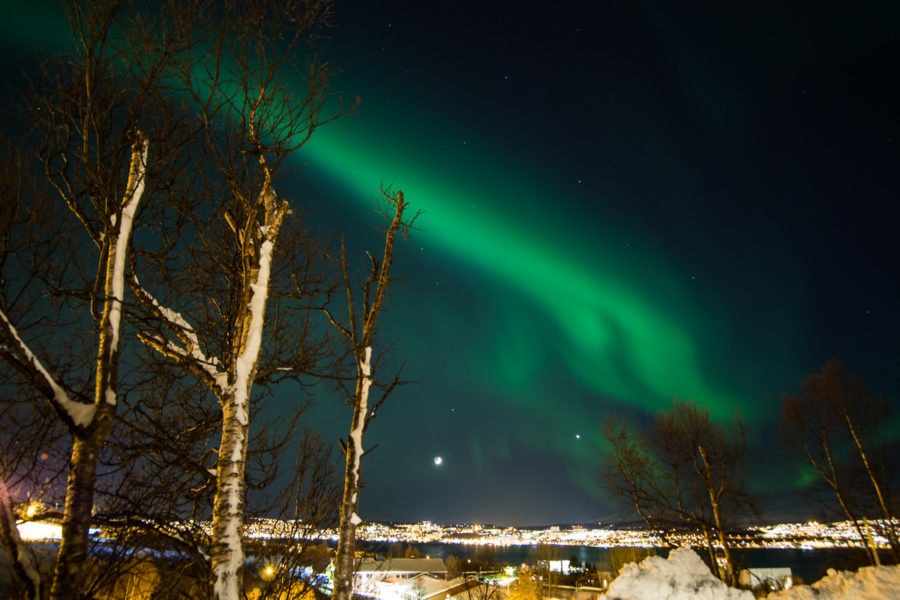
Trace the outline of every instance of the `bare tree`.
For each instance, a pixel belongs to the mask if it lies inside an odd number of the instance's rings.
[[[603,433],[610,447],[604,458],[605,479],[610,490],[636,510],[644,522],[665,541],[667,528],[679,524],[699,531],[708,550],[710,561],[720,578],[732,585],[736,584],[737,573],[727,533],[737,518],[753,508],[753,502],[745,488],[745,460],[747,453],[742,423],[738,417],[733,424],[718,423],[710,420],[708,411],[690,402],[686,403],[675,400],[671,408],[656,415],[653,422],[645,431],[635,432],[624,423],[610,419]],[[720,565],[717,548],[723,553]]]
[[[895,465],[891,464],[892,454],[888,446],[884,423],[888,422],[886,406],[880,405],[871,398],[858,378],[846,372],[839,361],[828,361],[818,373],[811,374],[801,383],[799,396],[783,395],[782,428],[788,448],[807,460],[834,495],[841,514],[854,525],[860,538],[866,545],[870,562],[878,564],[878,551],[867,529],[870,524],[889,541],[893,562],[900,562],[900,548],[895,518],[896,481],[891,479]]]
[[[543,577],[534,570],[530,569],[521,569],[517,571],[517,580],[510,587],[505,600],[542,600],[545,596],[543,587]]]
[[[304,46],[327,22],[331,7],[327,1],[250,2],[198,0],[172,4],[165,16],[172,35],[190,49],[178,57],[172,83],[200,126],[192,159],[194,179],[182,184],[170,209],[172,216],[156,233],[156,247],[136,256],[130,287],[147,312],[138,338],[197,377],[217,400],[221,411],[221,438],[215,453],[211,552],[214,597],[236,599],[241,592],[244,560],[242,538],[253,387],[261,376],[276,381],[275,372],[301,374],[303,356],[292,362],[264,365],[266,320],[283,226],[293,212],[289,203],[276,192],[276,177],[285,159],[304,144],[318,126],[344,113],[340,106],[324,117],[330,71],[326,64],[304,55]],[[292,252],[291,242],[284,240],[282,255]],[[307,349],[303,343],[290,346],[298,350]],[[181,230],[167,225],[177,221]]]
[[[77,264],[87,287],[53,291],[78,307],[95,333],[97,359],[93,365],[71,368],[34,350],[40,338],[17,326],[27,309],[21,301],[10,309],[11,299],[5,282],[0,315],[0,359],[47,399],[73,438],[61,543],[51,595],[57,599],[83,593],[85,558],[100,456],[122,399],[119,367],[125,312],[135,317],[142,341],[199,378],[220,402],[220,441],[214,453],[216,474],[204,489],[212,490],[214,531],[210,551],[216,597],[235,599],[240,592],[243,557],[241,543],[253,384],[260,376],[268,382],[303,372],[307,343],[291,344],[294,362],[260,364],[260,356],[280,354],[266,350],[263,333],[279,235],[292,210],[275,191],[275,178],[285,158],[304,144],[319,125],[344,113],[340,105],[324,117],[330,68],[302,50],[327,22],[331,3],[324,1],[249,2],[201,0],[166,3],[150,10],[138,3],[73,1],[69,14],[76,52],[48,65],[29,105],[39,134],[46,177],[96,252],[93,268]],[[174,286],[187,276],[167,277],[191,262],[217,283],[205,291],[193,286],[193,297]],[[93,389],[61,380],[60,371],[82,381],[88,372]],[[143,308],[126,307],[126,279]],[[141,206],[150,227],[133,235]],[[81,262],[89,254],[80,248],[69,255]],[[278,323],[288,316],[277,310]]]
[[[306,432],[299,439],[290,483],[282,490],[277,508],[266,513],[280,517],[277,521],[268,520],[267,541],[259,544],[256,553],[261,567],[259,571],[259,598],[281,598],[286,599],[307,597],[314,587],[314,578],[305,577],[306,570],[311,569],[313,573],[324,573],[333,553],[321,540],[326,530],[337,526],[337,511],[340,500],[341,483],[331,455],[331,451],[317,435]]]
[[[391,279],[395,242],[398,234],[406,235],[415,218],[404,221],[404,213],[408,205],[401,190],[394,194],[382,190],[383,212],[389,223],[384,234],[383,256],[379,259],[368,253],[370,264],[365,280],[361,285],[362,299],[361,306],[357,307],[354,295],[354,285],[349,272],[344,241],[341,242],[340,264],[343,274],[347,305],[347,324],[341,324],[329,310],[324,310],[333,326],[347,339],[354,365],[354,389],[349,398],[352,414],[350,433],[341,445],[345,460],[343,495],[339,513],[339,536],[335,562],[334,599],[339,600],[350,600],[352,593],[356,527],[363,522],[358,513],[361,478],[361,460],[365,453],[363,443],[365,431],[379,408],[394,388],[400,383],[399,375],[383,388],[380,398],[374,401],[370,400],[370,392],[375,380],[374,373],[373,344],[378,320],[384,305]]]
[[[208,402],[201,384],[169,365],[159,364],[154,379],[162,389],[142,391],[131,407],[132,413],[108,445],[115,472],[98,491],[102,511],[94,517],[104,537],[114,538],[116,547],[174,549],[180,558],[168,560],[164,568],[151,556],[113,555],[114,559],[97,565],[97,570],[124,565],[128,573],[96,573],[99,594],[128,585],[144,585],[154,597],[179,598],[210,597],[213,590],[208,550],[212,540],[205,527],[215,495],[214,479],[208,470],[215,465],[215,449],[221,429],[220,407]],[[246,564],[266,567],[246,570],[242,595],[257,587],[261,597],[300,597],[310,586],[299,574],[318,557],[315,540],[325,527],[334,527],[339,481],[328,451],[313,433],[297,437],[295,424],[301,413],[296,411],[293,416],[277,415],[278,426],[270,429],[257,414],[247,453],[246,486],[249,492],[243,521],[255,532],[267,531],[268,538],[245,541],[256,560]],[[271,498],[273,482],[279,473],[289,482]],[[111,552],[108,541],[103,554]]]
[[[112,30],[114,9],[108,7],[86,14],[79,3],[70,12],[76,47],[73,58],[49,64],[45,76],[28,103],[40,140],[46,181],[54,188],[73,221],[81,225],[81,243],[87,242],[96,253],[78,247],[74,232],[66,227],[64,238],[73,252],[62,257],[45,257],[46,275],[37,268],[4,273],[3,303],[0,307],[0,360],[49,403],[71,437],[61,539],[50,594],[52,598],[69,598],[80,590],[87,549],[99,455],[114,421],[120,388],[119,365],[122,348],[126,266],[133,231],[150,172],[150,140],[141,127],[149,122],[141,109],[156,100],[145,84],[153,75],[149,71],[118,73],[114,84],[109,80],[110,65],[136,41],[119,38]],[[51,323],[36,317],[49,307],[46,302],[24,305],[20,294],[11,290],[12,285],[22,290],[38,289],[66,306],[50,306],[52,316],[78,323],[67,330],[63,322]],[[54,259],[79,263],[72,270],[88,272],[87,287],[68,287],[74,280],[54,280]],[[67,334],[90,331],[96,360],[91,364],[60,357],[83,342]],[[26,211],[41,193],[31,189],[27,196],[3,199]],[[55,345],[43,344],[37,335],[49,333],[56,326]],[[154,64],[143,65],[153,72]]]
[[[0,329],[5,343],[0,349],[0,357],[45,397],[51,403],[73,438],[63,522],[63,532],[51,597],[67,597],[69,591],[78,587],[80,566],[86,555],[88,528],[90,524],[98,456],[113,422],[117,400],[118,370],[124,289],[125,259],[136,210],[142,196],[148,145],[146,139],[140,137],[134,142],[131,167],[120,206],[108,202],[105,227],[92,231],[100,245],[97,283],[101,289],[102,307],[97,328],[97,356],[93,402],[73,397],[63,382],[50,372],[42,359],[37,356],[4,311],[0,308]]]
[[[64,438],[66,430],[51,404],[45,401],[44,396],[4,360],[0,369],[0,508],[0,539],[7,552],[13,573],[14,592],[25,598],[38,598],[45,590],[45,577],[41,572],[33,549],[20,538],[15,522],[33,516],[33,501],[49,501],[52,490],[62,488],[65,480],[60,477],[71,445]],[[54,311],[59,305],[44,306],[39,315],[33,307],[42,306],[41,297],[46,290],[45,283],[59,274],[46,254],[53,253],[66,240],[60,220],[48,218],[50,205],[45,197],[35,195],[31,166],[13,142],[4,140],[0,157],[0,302],[0,310],[6,319],[18,323],[20,331],[38,354],[45,355],[48,349],[39,345],[47,323],[54,320]],[[63,367],[75,361],[71,355],[57,353],[53,357]],[[5,336],[0,336],[0,344],[5,344]]]

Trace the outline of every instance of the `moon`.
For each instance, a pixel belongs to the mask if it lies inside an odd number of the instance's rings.
[[[441,466],[443,462],[443,460],[441,456],[435,456],[433,460],[435,466]]]

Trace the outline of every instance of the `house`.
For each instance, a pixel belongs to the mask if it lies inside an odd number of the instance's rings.
[[[445,600],[466,591],[480,583],[475,580],[459,577],[449,580],[437,578],[426,574],[420,574],[408,579],[395,583],[381,582],[375,585],[378,589],[377,597],[381,600]]]
[[[392,558],[381,560],[373,558],[362,558],[355,572],[354,587],[354,593],[365,596],[380,597],[379,592],[388,588],[383,584],[388,584],[388,587],[425,574],[442,579],[446,578],[447,569],[442,559],[420,558]]]

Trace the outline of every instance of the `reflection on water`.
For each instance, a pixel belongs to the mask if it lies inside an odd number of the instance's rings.
[[[608,549],[584,546],[562,546],[542,547],[541,551],[534,546],[489,546],[437,543],[418,544],[412,543],[412,547],[417,549],[424,555],[446,559],[450,555],[460,558],[477,558],[483,561],[489,554],[494,562],[514,565],[533,564],[542,558],[547,558],[546,552],[554,553],[548,558],[568,559],[575,556],[581,564],[589,563],[604,571],[608,566]],[[794,576],[799,576],[807,583],[816,581],[825,575],[825,568],[832,567],[842,570],[853,570],[863,565],[860,561],[864,558],[862,554],[854,550],[836,548],[832,549],[737,549],[735,553],[743,568],[759,568],[790,567]],[[358,542],[361,547],[371,552],[387,554],[391,548],[388,543]],[[664,557],[668,555],[669,549],[656,549],[657,554]],[[697,554],[706,559],[704,550],[697,548]]]

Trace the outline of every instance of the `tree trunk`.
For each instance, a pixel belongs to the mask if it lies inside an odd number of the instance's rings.
[[[213,542],[211,557],[214,582],[214,598],[220,600],[240,598],[242,586],[244,556],[242,548],[242,539],[244,504],[244,479],[246,462],[248,425],[240,420],[238,408],[233,401],[226,403],[223,411],[223,430],[217,465],[217,489],[213,511]]]
[[[6,547],[13,573],[23,583],[26,600],[41,600],[43,587],[41,577],[36,560],[31,548],[19,537],[15,515],[12,510],[12,501],[5,483],[0,477],[0,537]]]
[[[717,495],[714,488],[711,469],[706,453],[702,445],[698,445],[698,449],[704,466],[705,477],[705,481],[710,501],[716,527],[716,531],[722,545],[725,562],[724,575],[723,580],[728,584],[733,586],[737,584],[730,549],[721,518],[721,513]]]
[[[894,561],[900,560],[900,549],[893,525],[893,516],[888,508],[885,498],[877,477],[870,463],[869,458],[859,434],[846,406],[841,406],[842,414],[846,423],[868,477],[872,485],[886,529],[885,534],[888,539]],[[877,549],[875,549],[876,557],[877,559]]]
[[[362,522],[357,513],[359,502],[360,478],[360,466],[363,453],[363,434],[365,429],[370,388],[372,383],[371,366],[372,347],[368,346],[365,350],[365,355],[359,366],[359,375],[351,430],[345,450],[345,477],[344,492],[340,510],[340,527],[338,545],[335,560],[335,576],[333,600],[351,600],[355,565],[355,537],[356,527]]]
[[[149,142],[140,132],[136,132],[136,138],[132,148],[129,176],[120,210],[111,216],[112,226],[99,263],[105,266],[103,294],[104,303],[98,338],[97,370],[95,376],[94,415],[88,427],[70,426],[73,436],[73,446],[68,473],[62,535],[50,594],[51,600],[70,599],[82,586],[83,567],[87,556],[88,535],[92,517],[94,490],[99,455],[114,419],[117,400],[118,373],[122,312],[124,297],[126,259],[137,208],[144,192]]]
[[[74,440],[69,469],[61,537],[50,595],[51,600],[66,600],[76,597],[83,584],[83,568],[87,557],[88,537],[91,523],[98,456],[102,448],[114,414],[114,407],[103,404],[99,409],[94,421],[91,433],[83,437],[77,436]]]
[[[718,562],[716,556],[715,547],[710,534],[709,528],[704,523],[701,527],[711,566],[715,571],[716,576],[723,580],[721,567]]]
[[[355,568],[355,536],[356,528],[360,520],[357,514],[359,495],[359,471],[352,466],[358,462],[355,451],[352,445],[348,445],[346,453],[346,461],[344,491],[343,499],[340,506],[340,523],[339,536],[335,559],[333,600],[350,600],[352,595],[353,579]]]
[[[384,391],[379,401],[370,406],[369,395],[373,382],[372,367],[372,344],[378,319],[388,289],[396,235],[402,229],[408,228],[412,223],[403,223],[403,212],[407,205],[402,190],[394,196],[382,191],[387,203],[393,204],[395,212],[385,233],[384,255],[379,268],[378,262],[369,254],[373,266],[363,288],[362,316],[358,325],[356,320],[351,281],[348,271],[344,243],[341,243],[341,266],[347,293],[349,320],[349,329],[338,324],[326,310],[329,320],[350,340],[356,362],[357,375],[350,434],[343,448],[345,455],[345,476],[344,491],[339,513],[340,520],[338,545],[335,559],[333,600],[351,600],[352,596],[355,565],[355,538],[356,528],[362,521],[358,514],[361,468],[361,460],[364,454],[363,438],[368,422],[374,417],[375,411],[391,390]],[[376,287],[372,295],[372,284]]]
[[[827,471],[813,459],[811,451],[807,448],[807,456],[826,482],[832,489],[838,502],[846,517],[853,525],[866,549],[871,564],[875,565],[878,561],[877,548],[870,544],[855,513],[851,509],[846,500],[838,480],[837,469],[833,461],[829,443],[826,436],[820,442],[828,469]]]
[[[217,464],[217,484],[213,512],[213,535],[212,560],[214,597],[218,600],[237,600],[241,596],[244,558],[242,543],[245,486],[244,482],[248,442],[250,397],[260,351],[275,239],[282,220],[287,211],[287,203],[281,203],[265,216],[270,239],[265,239],[259,246],[258,264],[254,265],[247,277],[250,299],[243,314],[239,316],[240,329],[232,376],[232,395],[223,399],[223,429]]]

